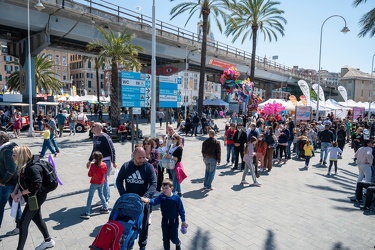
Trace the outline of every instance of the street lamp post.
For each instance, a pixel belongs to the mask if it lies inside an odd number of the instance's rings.
[[[33,136],[33,126],[34,124],[32,112],[32,93],[32,85],[31,66],[31,51],[30,40],[31,42],[30,35],[30,0],[28,0],[27,7],[27,22],[28,36],[27,40],[28,60],[28,80],[29,100],[29,125],[28,136],[31,137]],[[45,9],[44,8],[43,4],[39,0],[35,7],[39,11],[43,9]]]
[[[155,0],[153,0],[152,11],[152,51],[151,72],[151,80],[152,78],[151,87],[151,137],[155,137],[156,124],[156,29],[155,8]]]
[[[371,73],[370,80],[370,88],[369,101],[369,105],[368,120],[370,120],[371,116],[371,105],[373,101],[372,98],[372,90],[373,92],[372,86],[372,82],[374,67],[374,60],[375,54],[373,54],[372,59]]]
[[[345,24],[345,25],[341,31],[342,32],[345,34],[346,33],[350,31],[347,27],[346,19],[340,15],[333,15],[324,20],[321,26],[320,38],[319,57],[318,77],[318,86],[317,101],[316,120],[317,122],[319,118],[319,110],[320,84],[320,79],[321,57],[322,43],[323,27],[327,20],[334,17],[339,17],[343,19]]]

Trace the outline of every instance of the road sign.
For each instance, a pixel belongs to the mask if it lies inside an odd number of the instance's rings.
[[[150,107],[151,101],[151,75],[147,74],[144,74],[136,72],[127,72],[123,71],[121,74],[121,87],[122,93],[121,97],[122,103],[122,107],[134,107],[139,108],[146,107]]]
[[[166,76],[159,76],[159,107],[166,108],[172,108],[181,107],[182,103],[181,92],[182,78],[178,77]]]

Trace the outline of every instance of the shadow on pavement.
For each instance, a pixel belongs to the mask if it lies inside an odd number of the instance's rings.
[[[237,170],[238,171],[228,170],[226,171],[221,171],[219,174],[219,176],[234,175],[238,174],[236,173],[241,173],[241,172]]]
[[[66,207],[48,215],[50,217],[45,219],[47,220],[51,220],[55,221],[59,224],[58,225],[51,227],[55,230],[60,230],[71,226],[82,222],[84,220],[79,217],[79,215],[86,209],[83,207],[78,207],[69,209]]]
[[[202,199],[208,196],[208,192],[211,192],[208,190],[204,190],[202,187],[201,189],[195,190],[194,190],[187,192],[183,193],[183,198],[200,199]]]
[[[102,225],[95,227],[93,231],[92,230],[92,234],[91,232],[89,236],[92,237],[94,237],[95,238],[98,234],[102,226]]]
[[[344,169],[340,170],[341,172],[346,174],[350,176],[357,177],[358,177],[358,174],[352,172]]]
[[[210,233],[209,231],[203,231],[203,230],[199,228],[192,240],[192,244],[191,245],[188,249],[193,250],[202,249],[206,250],[210,250],[212,249],[211,246],[208,245],[209,239],[211,238]]]
[[[332,250],[338,250],[336,249],[343,250],[350,250],[350,248],[348,247],[344,247],[342,242],[336,242],[332,248]]]
[[[341,191],[343,190],[336,189],[328,186],[318,185],[314,186],[314,185],[307,184],[305,185],[312,188],[319,189],[329,191],[337,192],[340,193],[353,194],[353,192]]]
[[[194,183],[200,183],[200,184],[204,182],[204,178],[198,178],[196,179],[191,179],[191,181],[189,182]]]
[[[237,184],[239,185],[234,185],[230,188],[234,191],[241,191],[242,189],[251,187],[251,185],[244,186],[243,184]]]
[[[268,230],[267,235],[267,240],[266,240],[264,249],[267,250],[272,250],[277,249],[276,244],[275,246],[274,234],[272,230]]]

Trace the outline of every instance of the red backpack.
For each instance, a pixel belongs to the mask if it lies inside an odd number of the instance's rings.
[[[117,221],[111,220],[102,226],[92,245],[89,247],[90,249],[101,250],[120,250],[121,239],[124,231],[122,224]]]

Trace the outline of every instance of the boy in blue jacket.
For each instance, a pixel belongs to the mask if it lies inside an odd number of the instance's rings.
[[[170,250],[170,241],[176,245],[176,250],[181,250],[181,242],[178,236],[178,231],[179,221],[178,216],[180,216],[182,221],[181,225],[187,229],[188,225],[185,220],[185,213],[183,205],[180,197],[172,192],[173,190],[173,181],[167,178],[163,180],[162,185],[162,193],[156,198],[152,199],[141,197],[144,203],[149,203],[154,206],[160,204],[160,208],[162,215],[162,223],[163,245],[165,250]]]

